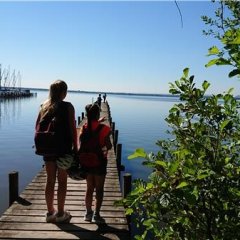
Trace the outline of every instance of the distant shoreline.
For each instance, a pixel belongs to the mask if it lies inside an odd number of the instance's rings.
[[[112,92],[90,91],[72,90],[69,89],[68,91],[73,93],[77,93],[96,94],[102,94],[106,93],[108,95],[118,95],[135,96],[141,96],[158,97],[179,97],[177,96],[178,95],[174,96],[170,94],[163,94],[145,93],[135,93],[117,92]],[[23,89],[27,89],[35,91],[47,91],[50,89],[38,88],[21,88]]]
[[[89,91],[73,90],[69,89],[68,91],[74,93],[94,94],[102,94],[106,93],[108,95],[117,95],[134,96],[152,97],[162,97],[177,98],[180,96],[178,95],[166,94],[148,93],[135,93],[117,92],[109,92],[93,91]],[[49,89],[39,88],[28,88],[22,87],[21,89],[25,90],[40,91],[49,91]],[[235,96],[235,99],[240,100],[240,95],[236,95],[238,96]],[[210,94],[212,95],[206,95],[206,97],[209,97],[214,94]]]

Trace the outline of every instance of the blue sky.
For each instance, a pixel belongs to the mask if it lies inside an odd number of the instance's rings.
[[[49,1],[27,2],[0,2],[0,27],[1,31],[0,44],[0,62],[3,68],[10,68],[21,72],[22,78],[21,85],[25,87],[31,87],[48,88],[51,82],[57,79],[62,79],[66,81],[70,89],[79,90],[90,90],[102,92],[108,91],[115,92],[168,93],[169,87],[169,82],[173,82],[181,77],[183,68],[190,67],[190,75],[195,75],[196,82],[199,84],[206,79],[212,84],[208,93],[214,93],[226,91],[231,87],[235,88],[234,94],[239,94],[240,84],[237,79],[228,79],[227,74],[230,68],[224,67],[217,67],[205,68],[205,64],[211,59],[206,56],[208,48],[214,45],[220,45],[211,37],[207,37],[202,34],[202,30],[206,28],[201,19],[202,15],[212,16],[218,4],[207,1],[177,1],[183,17],[183,27],[182,27],[179,13],[174,1],[142,1],[138,2],[134,1],[75,1],[71,2],[63,1]]]

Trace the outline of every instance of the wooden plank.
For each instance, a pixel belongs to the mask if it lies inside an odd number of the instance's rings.
[[[45,191],[41,191],[35,192],[31,190],[28,190],[21,194],[22,199],[19,199],[18,202],[24,204],[25,201],[28,201],[36,199],[42,200],[40,199],[45,199],[44,192]],[[76,190],[77,191],[68,192],[66,198],[67,199],[71,200],[78,199],[83,199],[84,196],[85,198],[85,192]],[[110,200],[112,201],[122,199],[122,195],[114,192],[109,192],[109,194],[105,193],[104,194],[104,199],[106,200]],[[56,198],[58,197],[54,196],[56,200]],[[92,195],[95,196],[95,195],[96,194]]]
[[[8,215],[3,215],[1,218],[1,222],[13,222],[17,223],[21,222],[28,223],[32,223],[36,222],[43,223],[47,222],[45,220],[44,212],[42,212],[42,215],[29,216],[29,215],[20,216],[16,215],[12,216]],[[115,224],[113,223],[121,224],[125,224],[127,223],[123,215],[118,217],[119,216],[105,216],[105,212],[101,212],[104,219],[107,224]],[[83,218],[84,215],[82,215],[78,217],[72,217],[71,222],[71,224],[76,223],[86,223]]]
[[[30,211],[27,209],[18,209],[14,211],[14,213],[10,211],[6,211],[3,216],[34,216],[36,215],[41,216],[45,213],[41,210],[37,210],[33,209]],[[119,208],[118,209],[104,208],[103,211],[102,216],[105,217],[123,217],[126,215],[123,213],[123,209]],[[74,217],[84,216],[85,212],[85,209],[76,208],[76,209],[74,212],[72,209],[71,214]]]
[[[111,181],[107,181],[106,180],[105,185],[104,187],[106,191],[111,191],[109,190],[113,189],[113,191],[117,191],[121,192],[119,186],[119,182],[118,184],[117,180],[113,180]],[[71,183],[73,182],[68,181],[68,191],[71,187],[75,187],[77,186],[81,191],[81,189],[84,190],[86,189],[86,185],[85,182],[81,184]],[[46,182],[33,182],[35,183],[31,183],[26,187],[30,188],[35,186],[39,188],[42,187],[40,188],[45,188],[45,186]],[[56,184],[56,189],[58,186],[58,184]]]
[[[104,191],[104,196],[121,197],[122,197],[122,193],[121,192],[117,192],[109,191],[111,192],[106,191],[105,193]],[[75,188],[73,188],[72,191],[75,191],[73,192],[77,195],[84,195],[84,192],[79,190],[77,187]],[[33,192],[34,190],[38,192],[35,193],[42,193],[40,192],[44,193],[44,190],[40,191],[40,190],[37,189],[39,188],[26,188],[27,191],[31,191]],[[67,193],[68,196],[69,192],[69,190]]]
[[[123,231],[114,233],[109,231],[107,232],[91,231],[84,229],[80,227],[75,231],[65,231],[60,228],[64,224],[59,225],[60,231],[41,231],[37,230],[31,231],[32,230],[26,231],[27,230],[22,231],[10,230],[0,230],[0,239],[54,239],[62,239],[73,240],[78,239],[91,240],[95,239],[96,240],[110,239],[112,240],[129,239],[129,235],[128,231]]]
[[[58,225],[61,225],[59,224],[39,223],[24,223],[20,222],[16,224],[12,222],[4,222],[0,225],[0,229],[2,230],[6,229],[7,230],[22,230],[37,229],[40,231],[48,231],[46,230],[53,231],[59,231],[59,229]],[[128,230],[128,229],[125,224],[110,224],[106,225],[106,224],[100,227],[96,224],[92,223],[88,223],[84,222],[84,223],[64,224],[62,224],[62,230],[67,231],[77,231],[80,227],[84,229],[86,229],[90,231],[97,231],[97,230],[102,232],[106,231],[110,228],[114,229],[115,233],[116,232],[124,230]]]
[[[15,214],[13,213],[17,211],[17,209],[22,210],[27,210],[30,212],[29,210],[41,210],[41,211],[43,214],[46,210],[46,204],[33,204],[28,206],[24,206],[16,204],[15,204],[10,207],[12,208],[7,209],[3,215],[6,214]],[[123,212],[123,207],[113,207],[113,202],[109,201],[110,202],[105,202],[107,203],[103,205],[101,209],[103,211],[109,210],[113,211],[117,211],[120,209],[122,209]],[[86,209],[82,207],[86,206],[85,205],[83,201],[82,203],[74,205],[73,204],[69,205],[66,205],[66,209],[70,211],[81,210]]]

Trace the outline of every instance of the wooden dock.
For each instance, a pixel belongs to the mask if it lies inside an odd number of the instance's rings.
[[[69,239],[97,239],[101,240],[116,239],[121,239],[126,240],[130,239],[129,228],[123,207],[118,207],[114,206],[114,201],[122,198],[122,193],[120,187],[119,178],[116,160],[116,155],[113,147],[113,149],[109,151],[108,160],[107,174],[105,183],[103,204],[101,210],[101,215],[107,223],[99,225],[92,223],[85,222],[83,219],[85,212],[84,199],[86,187],[86,181],[75,181],[69,178],[68,179],[68,186],[65,209],[70,211],[72,216],[73,216],[70,223],[53,223],[46,223],[45,219],[46,207],[44,193],[46,177],[45,169],[42,169],[20,195],[20,197],[5,211],[0,219],[0,239]],[[102,110],[101,115],[106,117],[106,124],[109,124],[110,117],[107,104],[102,102]]]

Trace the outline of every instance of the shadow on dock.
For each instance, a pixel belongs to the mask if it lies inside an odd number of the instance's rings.
[[[60,230],[73,235],[77,237],[79,239],[94,239],[103,240],[122,239],[127,239],[126,237],[129,233],[129,231],[120,229],[110,226],[106,223],[102,224],[93,224],[98,226],[97,227],[95,231],[89,230],[88,228],[84,228],[76,224],[70,223],[66,224],[62,223],[58,224],[55,224]],[[113,236],[114,233],[114,238]]]
[[[30,206],[32,203],[25,199],[19,196],[16,201],[17,201],[18,204],[25,206]]]

